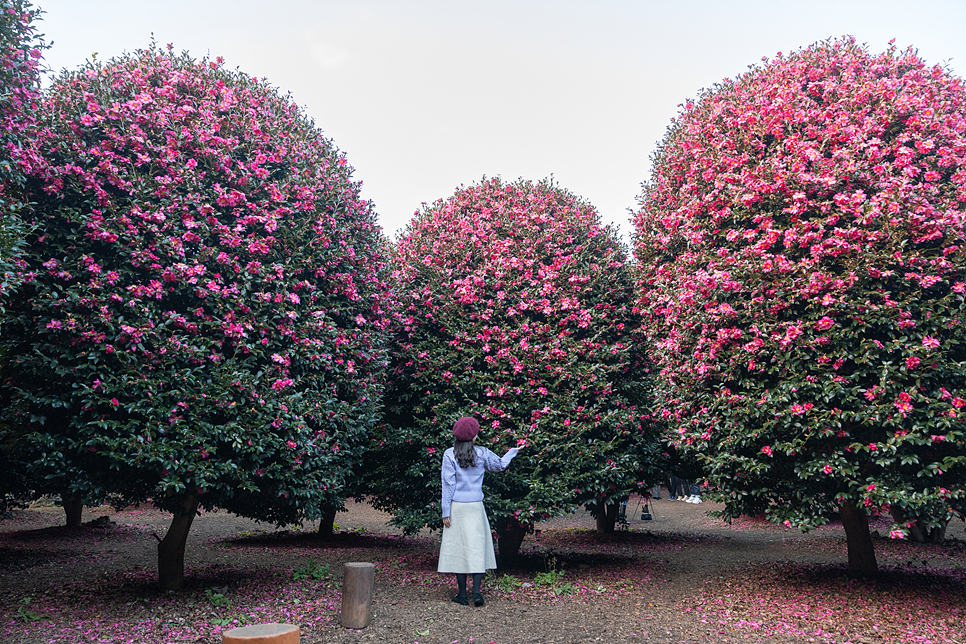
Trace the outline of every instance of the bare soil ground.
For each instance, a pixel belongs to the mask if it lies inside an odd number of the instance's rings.
[[[438,532],[407,539],[387,523],[388,515],[354,501],[336,518],[339,534],[327,542],[319,539],[312,524],[279,529],[222,512],[206,513],[194,519],[187,548],[187,586],[179,596],[163,595],[154,590],[157,540],[167,528],[169,517],[149,507],[117,512],[105,507],[86,509],[82,528],[63,529],[63,510],[52,505],[17,512],[0,524],[0,643],[17,644],[60,642],[221,642],[220,632],[245,623],[286,622],[300,625],[303,644],[374,642],[467,644],[613,642],[946,642],[962,644],[966,611],[966,554],[961,523],[949,526],[952,538],[942,545],[911,544],[880,538],[876,543],[883,578],[865,581],[847,578],[844,532],[835,523],[805,535],[753,519],[727,523],[706,516],[715,504],[691,504],[664,499],[651,502],[653,520],[643,521],[637,499],[629,504],[627,528],[608,536],[595,535],[591,516],[581,513],[547,522],[525,539],[520,560],[485,578],[485,607],[454,605],[455,580],[435,572]],[[339,626],[340,579],[345,562],[370,561],[377,565],[372,625],[356,632]]]

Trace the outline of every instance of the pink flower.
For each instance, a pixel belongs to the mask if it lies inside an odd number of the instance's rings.
[[[900,530],[891,530],[889,534],[890,538],[895,539],[904,539],[906,535],[905,535],[904,531]]]
[[[920,364],[920,360],[917,356],[914,356],[907,358],[906,363],[907,368],[912,369],[916,369]]]
[[[955,407],[959,408],[963,407],[966,402],[960,397],[956,397],[951,400],[951,404]]]
[[[770,446],[764,446],[760,451],[766,455],[771,456],[772,454],[772,450]]]
[[[112,398],[111,403],[112,406],[117,407],[119,404],[119,402],[117,398]]]
[[[827,316],[823,316],[816,324],[816,328],[823,331],[828,329],[834,326],[834,322],[831,318]]]
[[[922,341],[922,346],[928,349],[934,349],[939,347],[940,343],[938,339],[930,336],[925,336]]]
[[[827,474],[831,474],[833,472],[833,468],[828,464],[826,464],[823,468],[823,473]]]
[[[293,381],[290,377],[285,379],[276,379],[273,384],[272,387],[274,390],[279,391],[293,384]]]
[[[899,412],[904,416],[913,410],[915,408],[907,402],[901,401],[897,401],[893,404]]]

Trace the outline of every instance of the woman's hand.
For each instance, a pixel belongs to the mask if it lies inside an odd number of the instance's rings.
[[[447,528],[451,527],[451,521],[449,517],[444,517],[442,520],[444,527]]]

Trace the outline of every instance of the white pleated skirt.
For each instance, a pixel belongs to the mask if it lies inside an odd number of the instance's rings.
[[[491,530],[482,501],[468,503],[451,502],[451,528],[443,527],[438,568],[438,572],[464,574],[480,573],[497,568]]]

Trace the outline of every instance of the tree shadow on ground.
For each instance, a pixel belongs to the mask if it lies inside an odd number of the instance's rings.
[[[34,549],[10,547],[0,547],[0,573],[6,574],[23,571],[32,568],[58,562],[65,562],[76,556],[74,551],[67,549],[54,550],[50,549]]]
[[[128,539],[134,536],[140,536],[144,534],[144,529],[133,526],[95,520],[75,527],[69,527],[62,525],[0,533],[0,546],[7,544],[20,544],[41,546],[89,544],[116,539]]]
[[[137,568],[124,571],[101,572],[89,580],[73,582],[64,585],[63,591],[66,596],[82,594],[88,597],[95,594],[98,601],[107,605],[128,604],[141,598],[178,597],[179,603],[212,589],[222,592],[256,582],[263,584],[282,584],[286,582],[285,571],[253,567],[214,563],[197,566],[186,566],[184,588],[177,593],[167,593],[159,590],[157,569]]]
[[[750,595],[766,600],[770,598],[788,598],[797,601],[808,598],[836,603],[856,601],[860,604],[867,600],[892,598],[902,604],[914,599],[929,605],[946,605],[951,610],[957,610],[966,618],[966,568],[961,566],[931,569],[923,566],[897,565],[881,566],[877,576],[857,576],[850,574],[845,563],[775,562],[767,565],[748,566],[731,575],[720,577],[715,586],[727,586],[735,589],[745,588]]]
[[[350,531],[343,531],[328,537],[322,537],[313,532],[297,532],[283,530],[275,532],[245,535],[223,539],[218,542],[233,547],[327,550],[331,549],[348,550],[375,549],[380,550],[390,550],[399,549],[406,550],[423,549],[434,546],[438,541],[424,537],[409,537]]]

